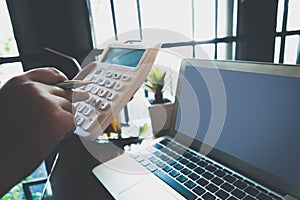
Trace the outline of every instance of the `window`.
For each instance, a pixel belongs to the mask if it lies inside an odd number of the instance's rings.
[[[105,47],[107,45],[103,43],[108,40],[113,40],[115,35],[114,32],[113,20],[112,16],[111,7],[110,1],[106,0],[90,0],[90,9],[92,20],[92,26],[94,37],[94,42],[96,47],[100,49]]]
[[[1,29],[0,34],[0,58],[2,58],[0,65],[0,87],[8,80],[12,77],[19,74],[23,72],[23,67],[21,62],[16,62],[21,60],[18,58],[19,54],[16,42],[14,36],[13,30],[7,6],[5,0],[0,0],[0,15],[1,13],[0,21],[0,25]],[[12,62],[10,63],[5,63],[7,62]]]
[[[17,47],[16,41],[15,41],[12,27],[8,11],[7,7],[6,2],[5,0],[0,0],[0,11],[1,15],[0,20],[0,25],[1,29],[0,34],[0,57],[10,57],[19,56],[19,53]]]
[[[217,0],[213,1],[197,0],[194,5],[195,15],[195,39],[196,44],[195,51],[195,58],[218,59],[235,59],[235,43],[237,39],[236,35],[237,27],[237,10],[238,0]]]
[[[298,51],[299,53],[299,48],[300,22],[298,18],[298,12],[297,8],[300,6],[300,2],[297,0],[279,0],[278,3],[277,17],[276,34],[274,52],[274,63],[296,64],[299,60],[297,62]]]

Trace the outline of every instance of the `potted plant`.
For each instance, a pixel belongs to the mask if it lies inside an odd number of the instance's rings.
[[[165,70],[162,68],[158,66],[154,66],[151,70],[147,77],[145,82],[144,87],[147,91],[152,92],[154,95],[154,99],[147,99],[147,103],[150,117],[151,118],[152,130],[154,134],[156,134],[160,132],[169,128],[171,115],[172,114],[173,104],[168,98],[164,98],[163,95],[164,90],[165,86],[165,79],[167,74]]]

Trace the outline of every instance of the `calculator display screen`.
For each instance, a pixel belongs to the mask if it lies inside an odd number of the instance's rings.
[[[137,66],[145,51],[146,50],[140,49],[136,49],[118,48],[110,48],[103,61],[102,62],[111,64],[115,64],[124,66],[133,67],[137,67]]]

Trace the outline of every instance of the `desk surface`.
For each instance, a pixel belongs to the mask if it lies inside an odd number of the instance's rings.
[[[59,147],[59,156],[57,161],[49,178],[51,185],[53,194],[54,195],[42,198],[46,200],[69,199],[75,200],[78,199],[87,199],[91,200],[96,199],[113,199],[113,198],[99,181],[95,177],[92,173],[92,169],[101,163],[89,153],[82,143],[79,138],[75,136],[71,136],[71,137],[63,142]],[[113,149],[106,144],[100,144],[94,143],[100,151],[104,151],[107,157],[104,159],[109,159],[119,154],[118,148]]]

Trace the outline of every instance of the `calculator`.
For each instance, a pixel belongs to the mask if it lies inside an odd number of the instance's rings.
[[[76,90],[89,92],[90,98],[85,101],[74,103],[75,113],[74,120],[75,118],[76,128],[75,133],[90,140],[94,140],[105,131],[112,121],[130,100],[143,83],[150,71],[160,47],[160,44],[153,47],[146,47],[142,45],[120,44],[110,44],[103,52],[100,59],[97,63],[97,67],[82,80],[87,81],[91,81],[92,83],[76,89]]]

